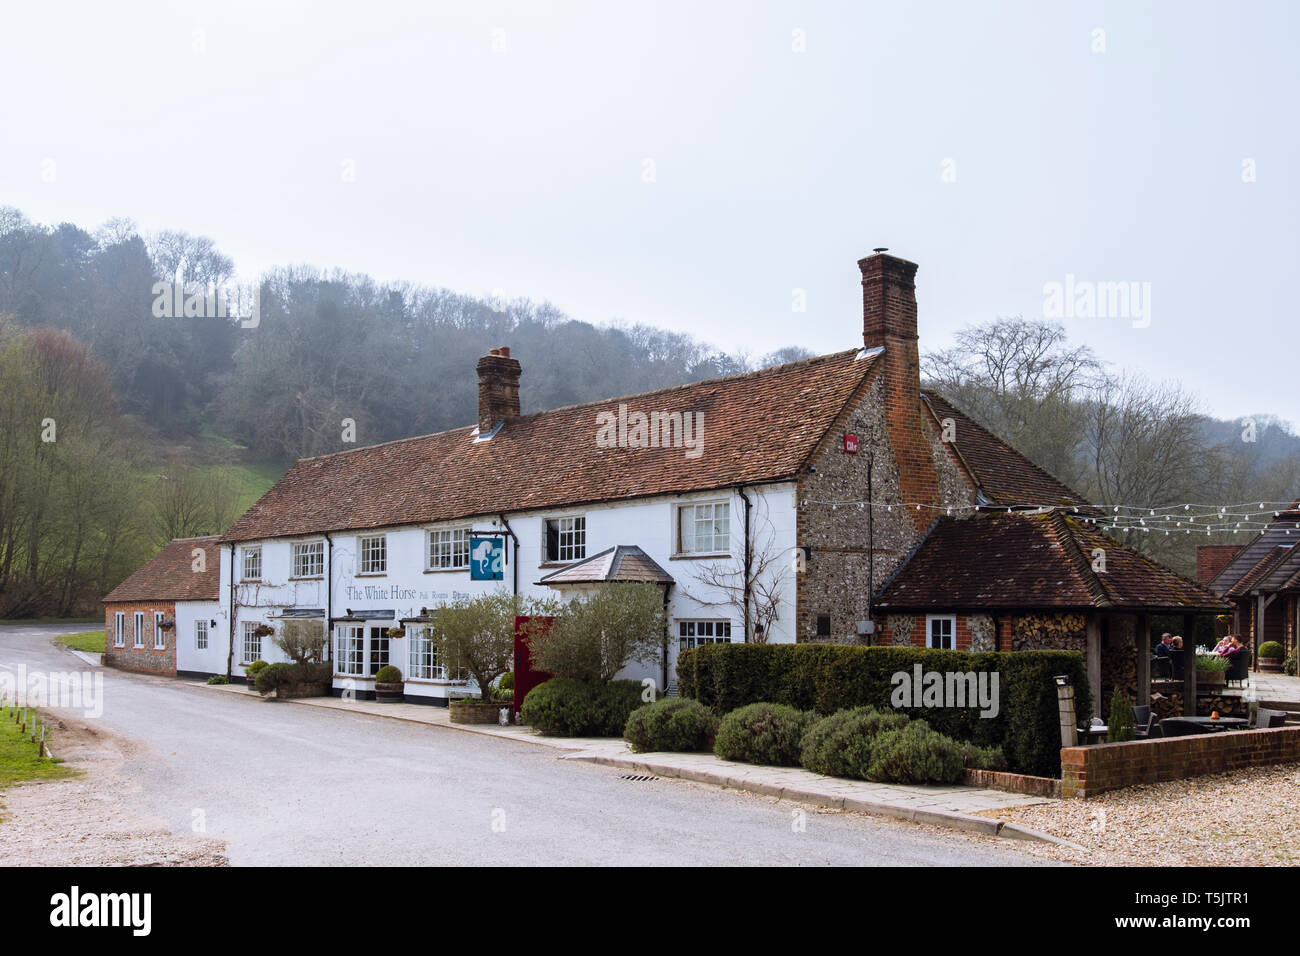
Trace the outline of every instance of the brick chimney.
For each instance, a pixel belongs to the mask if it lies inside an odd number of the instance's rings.
[[[883,347],[884,351],[876,360],[884,380],[884,396],[887,432],[899,471],[902,502],[914,506],[907,510],[918,530],[925,530],[937,514],[930,508],[915,509],[915,503],[935,506],[940,503],[938,479],[922,420],[915,284],[916,264],[880,251],[859,261],[863,288],[864,344],[867,349]]]
[[[521,368],[519,361],[511,358],[509,347],[493,348],[478,361],[476,369],[479,379],[479,401],[478,424],[480,434],[487,434],[498,423],[520,416],[519,383]]]

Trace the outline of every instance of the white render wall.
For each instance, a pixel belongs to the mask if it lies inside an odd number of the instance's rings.
[[[228,629],[228,612],[220,601],[176,601],[175,606],[175,621],[174,638],[176,642],[176,667],[178,672],[225,673]],[[209,623],[207,649],[200,651],[196,645],[196,624],[198,620],[217,622],[215,627]]]
[[[261,583],[237,583],[233,626],[229,625],[231,547],[222,546],[219,611],[212,614],[219,621],[206,655],[193,651],[192,622],[187,623],[190,651],[177,668],[225,674],[228,640],[235,640],[234,675],[242,675],[241,656],[242,625],[246,620],[276,624],[275,615],[288,608],[323,608],[333,617],[342,617],[348,610],[393,610],[394,618],[374,621],[374,626],[386,626],[457,597],[511,589],[516,570],[521,595],[565,598],[564,592],[535,583],[560,565],[542,566],[545,519],[585,515],[587,557],[617,545],[638,545],[677,581],[669,593],[670,679],[674,677],[679,619],[730,620],[733,641],[743,641],[743,615],[724,590],[700,580],[707,565],[735,568],[734,581],[739,585],[744,536],[744,506],[736,490],[642,499],[568,509],[505,515],[519,543],[518,553],[511,541],[503,582],[471,582],[469,570],[425,571],[427,530],[470,526],[476,531],[504,530],[497,517],[366,531],[364,535],[386,534],[388,572],[380,575],[358,575],[358,532],[334,533],[325,549],[325,573],[320,580],[290,580],[293,541],[323,540],[323,535],[249,542],[234,547],[235,578],[241,574],[243,547],[262,547]],[[793,642],[795,615],[795,485],[787,483],[745,489],[753,505],[751,525],[756,551],[778,555],[775,565],[782,576],[782,605],[769,642]],[[677,504],[727,500],[730,502],[731,558],[682,558],[673,556]],[[442,698],[478,692],[474,684],[406,681],[406,695]],[[620,677],[662,679],[662,663],[647,667],[631,664]],[[367,691],[374,687],[371,679],[335,676],[334,688]],[[406,639],[390,643],[390,661],[408,673]],[[268,637],[263,639],[261,657],[269,662],[283,659]],[[331,657],[336,634],[331,628]]]

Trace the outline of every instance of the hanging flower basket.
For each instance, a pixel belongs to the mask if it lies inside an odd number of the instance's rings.
[[[391,639],[399,639],[405,637],[405,628],[398,626],[400,627],[391,627],[386,631],[386,635]]]
[[[158,626],[161,630],[168,631],[173,630],[175,626],[175,620],[164,620],[159,622]]]
[[[274,629],[270,625],[264,624],[258,624],[255,628],[253,633],[259,637],[266,637],[274,634]]]

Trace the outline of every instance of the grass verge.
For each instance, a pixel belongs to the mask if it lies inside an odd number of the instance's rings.
[[[106,648],[106,635],[104,629],[62,635],[56,638],[57,642],[76,650],[96,654],[104,653]]]
[[[37,756],[37,747],[15,722],[8,708],[0,709],[0,790],[13,784],[31,780],[53,779],[70,775],[74,772],[56,759]]]

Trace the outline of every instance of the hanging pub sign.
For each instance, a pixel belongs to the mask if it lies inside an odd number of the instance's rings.
[[[504,555],[505,540],[500,536],[472,536],[470,540],[470,564],[471,580],[480,581],[494,581],[503,579]]]

